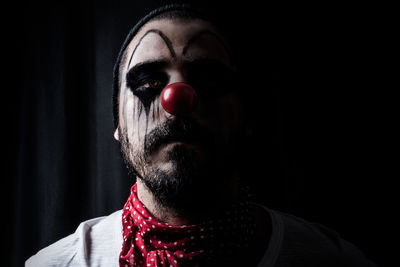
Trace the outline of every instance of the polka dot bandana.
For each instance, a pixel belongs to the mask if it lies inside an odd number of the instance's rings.
[[[119,259],[120,267],[141,266],[160,266],[165,267],[188,266],[209,266],[214,259],[221,261],[225,259],[232,259],[232,255],[248,247],[249,236],[255,232],[253,231],[254,225],[248,215],[248,211],[247,202],[236,203],[231,209],[221,212],[221,216],[213,220],[206,223],[194,225],[170,225],[154,218],[139,200],[137,196],[137,184],[131,187],[131,194],[123,209],[122,217],[123,235],[123,244]]]

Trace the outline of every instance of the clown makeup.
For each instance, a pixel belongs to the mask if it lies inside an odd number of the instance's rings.
[[[229,52],[223,40],[210,23],[200,20],[183,21],[163,19],[148,22],[136,35],[126,49],[125,56],[120,68],[119,123],[118,134],[126,160],[137,173],[138,177],[145,181],[150,190],[155,190],[160,197],[159,201],[168,206],[177,205],[168,197],[183,195],[177,191],[185,189],[189,197],[192,190],[200,190],[212,176],[204,170],[218,170],[218,165],[225,166],[231,157],[229,144],[221,141],[231,140],[231,134],[235,132],[236,113],[237,106],[232,97],[226,97],[232,89],[233,69],[230,64]],[[174,116],[165,111],[160,104],[160,93],[165,86],[176,82],[186,82],[194,88],[199,96],[199,107],[193,114],[182,116]],[[222,183],[222,178],[212,183]],[[162,192],[175,192],[172,194],[162,194]],[[224,112],[220,112],[223,105]]]

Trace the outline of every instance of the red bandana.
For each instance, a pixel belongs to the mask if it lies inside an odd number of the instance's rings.
[[[123,245],[119,261],[120,267],[141,266],[163,266],[171,267],[188,265],[193,266],[197,264],[211,262],[214,257],[220,260],[227,259],[234,254],[244,246],[247,247],[247,241],[249,236],[252,232],[247,206],[247,202],[241,202],[225,212],[221,212],[221,216],[215,220],[204,224],[192,225],[172,225],[159,221],[152,216],[138,199],[137,194],[137,184],[131,187],[131,193],[124,207],[122,215],[123,237]]]

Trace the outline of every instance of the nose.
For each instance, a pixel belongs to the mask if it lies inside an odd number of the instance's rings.
[[[188,114],[194,111],[198,104],[198,97],[196,91],[188,84],[184,82],[175,82],[165,87],[161,93],[161,104],[165,111],[171,114],[176,116]]]

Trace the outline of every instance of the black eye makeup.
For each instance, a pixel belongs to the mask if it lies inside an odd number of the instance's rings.
[[[126,86],[131,90],[133,94],[137,96],[143,104],[146,111],[148,113],[151,104],[154,100],[161,92],[163,88],[168,84],[169,76],[164,72],[162,70],[166,63],[159,61],[155,61],[153,62],[147,62],[141,63],[135,66],[127,73],[126,78]]]
[[[232,92],[236,90],[234,83],[236,73],[234,69],[223,63],[217,60],[208,58],[199,58],[184,62],[186,82],[192,86],[200,96],[209,97],[215,97],[220,96],[228,92]],[[160,94],[163,89],[169,82],[169,75],[164,71],[169,62],[165,61],[147,61],[138,64],[131,68],[126,75],[126,85],[132,92],[141,101],[146,112],[148,114],[152,103]]]

